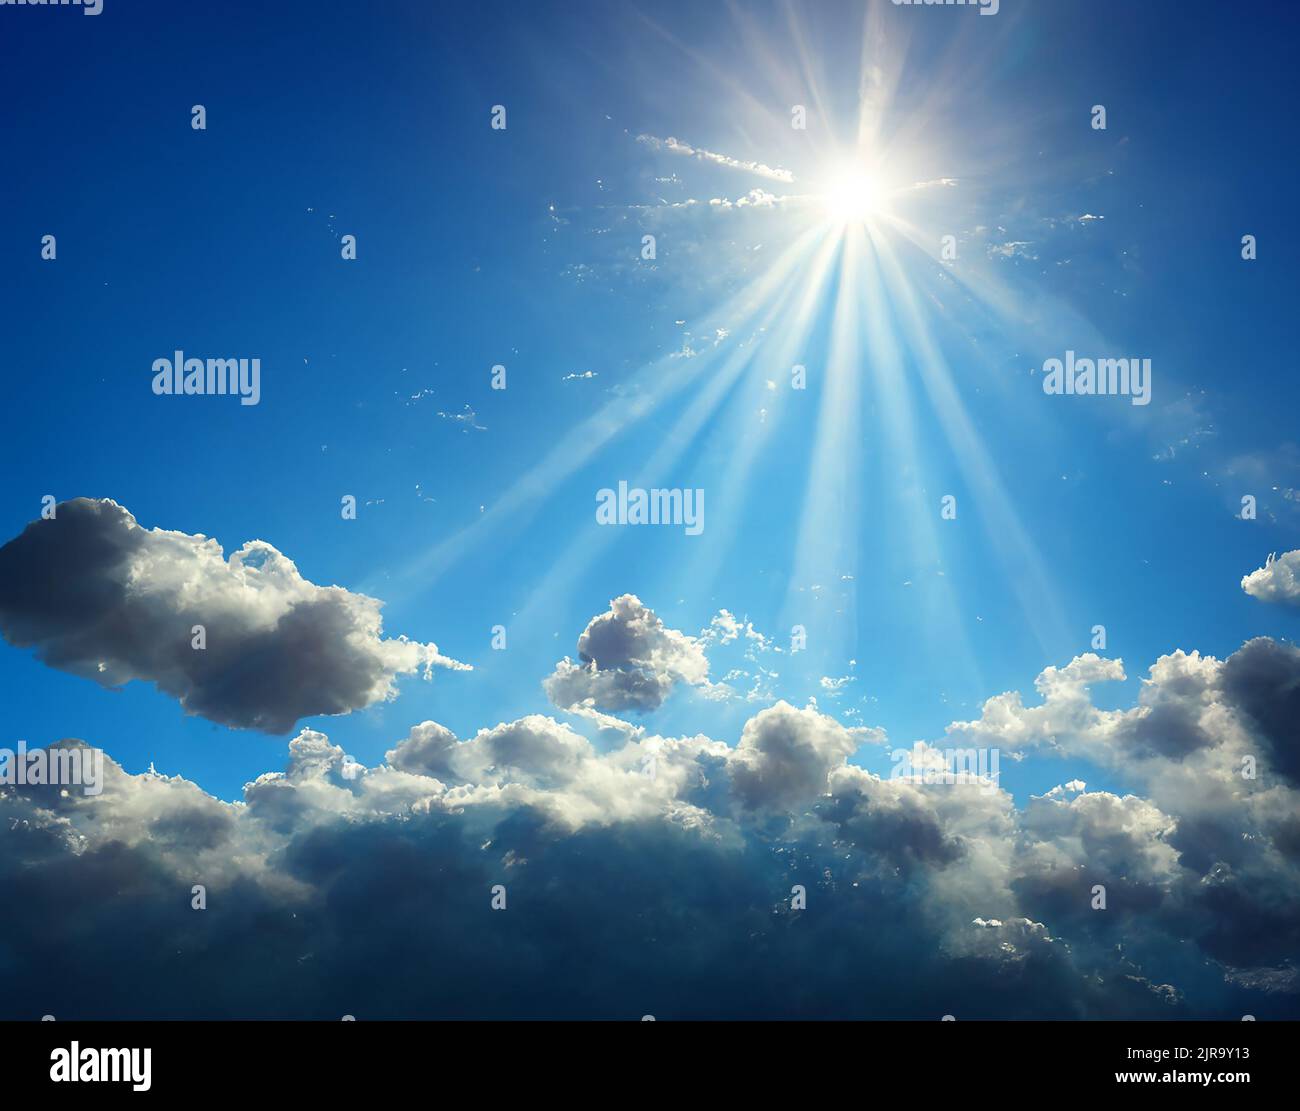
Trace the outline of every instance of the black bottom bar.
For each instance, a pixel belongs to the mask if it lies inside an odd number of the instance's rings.
[[[330,1023],[78,1023],[4,1023],[7,1093],[49,1094],[54,1088],[95,1098],[109,1091],[171,1094],[254,1092],[263,1095],[378,1097],[384,1090],[438,1084],[429,1094],[446,1093],[445,1082],[456,1078],[495,1099],[563,1092],[612,1093],[630,1083],[635,1090],[735,1098],[747,1094],[812,1098],[827,1086],[859,1085],[865,1096],[887,1081],[912,1087],[919,1096],[1038,1096],[1067,1090],[1073,1098],[1130,1089],[1140,1098],[1190,1097],[1247,1106],[1252,1098],[1278,1096],[1291,1088],[1298,1024],[1254,1022],[1158,1023],[674,1023],[451,1023],[343,1021]]]

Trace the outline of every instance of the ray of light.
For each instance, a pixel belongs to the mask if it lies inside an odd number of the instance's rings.
[[[881,407],[873,441],[884,443],[884,457],[892,461],[888,471],[891,497],[882,500],[877,512],[880,519],[903,525],[896,535],[906,549],[907,562],[917,573],[932,569],[941,550],[935,506],[926,499],[928,488],[924,456],[918,449],[915,411],[909,379],[904,372],[905,360],[885,286],[878,254],[872,250],[864,260],[864,325],[871,384]],[[947,662],[961,666],[967,683],[982,690],[981,673],[948,575],[918,591],[919,602],[926,607],[924,629],[929,645],[942,645]]]
[[[684,576],[685,580],[708,590],[717,582],[720,566],[739,537],[742,516],[746,510],[749,474],[777,424],[775,417],[756,425],[752,417],[768,393],[765,374],[750,375],[744,400],[732,409],[727,425],[719,430],[719,436],[733,445],[715,487],[726,494],[713,501],[710,529],[704,533]],[[793,313],[771,332],[762,365],[778,375],[786,375],[803,362],[805,346],[831,275],[831,261],[839,246],[834,238],[826,235],[807,272],[799,302]],[[778,382],[777,393],[790,394],[789,384]]]
[[[1042,650],[1050,655],[1067,643],[1063,610],[1038,549],[1024,527],[988,453],[978,435],[955,388],[950,367],[930,334],[911,284],[886,237],[879,240],[879,251],[888,286],[931,404],[944,429],[947,440],[962,461],[964,474],[977,499],[979,518],[999,555],[1021,606],[1022,615],[1036,637]]]
[[[1081,343],[1090,340],[1101,342],[1101,337],[1092,324],[1060,299],[1038,289],[1032,292],[1033,302],[1044,307],[1030,307],[1025,300],[1031,293],[1023,288],[1014,289],[984,260],[964,258],[959,266],[945,267],[944,272],[961,292],[994,315],[1000,325],[1015,325],[1019,334],[1029,333],[1024,342],[1031,343],[1033,335],[1041,335],[1044,339],[1059,336],[1062,322],[1068,320],[1072,335],[1078,335]],[[888,217],[890,225],[924,256],[937,263],[938,236],[924,232],[913,223],[894,213]],[[1050,330],[1039,325],[1040,320],[1052,320]]]
[[[790,319],[789,302],[796,300],[806,280],[816,285],[816,269],[825,267],[825,248],[810,262],[796,263],[782,293],[759,320],[737,321],[733,335],[742,331],[751,338],[737,344],[666,435],[652,456],[631,475],[623,475],[634,485],[654,486],[668,476],[710,421],[720,405],[757,358],[754,337],[769,333]],[[570,596],[575,584],[598,557],[619,538],[619,529],[606,528],[595,531],[585,530],[575,537],[531,592],[528,601],[513,623],[525,635],[553,604]],[[803,259],[817,242],[818,233],[810,228],[795,243]],[[710,525],[701,537],[692,539],[692,544],[717,531],[717,499],[709,507]],[[732,403],[729,410],[736,414],[742,407]],[[747,380],[752,384],[756,376],[750,373]]]
[[[907,53],[901,22],[896,20],[886,24],[883,6],[871,5],[865,13],[860,49],[857,142],[858,150],[879,150],[883,146],[882,124],[889,114]]]
[[[522,476],[473,522],[413,558],[383,585],[390,602],[414,590],[425,590],[449,567],[503,531],[518,532],[543,508],[559,484],[597,455],[610,442],[657,410],[664,402],[712,370],[716,352],[709,351],[688,360],[665,356],[632,376],[628,395],[617,397],[573,428],[533,467]],[[808,252],[812,239],[804,235],[788,246],[765,273],[728,299],[709,319],[718,324],[761,314],[763,306],[783,289],[801,256]]]
[[[841,582],[847,582],[848,605],[855,608],[859,548],[855,539],[859,516],[861,453],[860,420],[861,356],[858,331],[862,252],[869,249],[865,227],[851,224],[843,230],[830,338],[820,407],[812,435],[812,456],[796,534],[792,572],[783,613],[782,631],[802,625],[815,640],[819,657],[847,658],[856,642],[856,619],[821,612]]]

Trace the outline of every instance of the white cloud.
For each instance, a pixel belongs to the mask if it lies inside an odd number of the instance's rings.
[[[609,611],[592,618],[578,640],[578,662],[565,657],[543,684],[554,705],[564,709],[584,703],[601,710],[648,710],[658,708],[677,684],[700,685],[706,683],[709,665],[699,640],[665,626],[661,620],[634,595],[626,594],[611,601]]]
[[[793,174],[788,170],[771,167],[755,161],[743,161],[721,154],[695,147],[671,137],[662,139],[646,134],[637,136],[637,141],[653,150],[664,151],[717,165],[750,173],[784,183],[792,183],[795,179]]]
[[[1244,577],[1241,582],[1242,589],[1248,594],[1264,602],[1300,605],[1300,550],[1294,550],[1279,556],[1270,555],[1264,566]]]
[[[828,791],[828,777],[834,768],[842,766],[861,743],[859,734],[811,708],[798,709],[781,700],[774,705],[760,712],[747,722],[729,764],[734,792],[745,807],[787,810],[806,806]]]

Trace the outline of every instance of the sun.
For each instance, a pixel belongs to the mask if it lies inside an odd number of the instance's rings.
[[[838,172],[829,179],[827,186],[821,197],[828,218],[838,224],[865,223],[881,212],[886,195],[877,180],[865,171],[853,166]]]

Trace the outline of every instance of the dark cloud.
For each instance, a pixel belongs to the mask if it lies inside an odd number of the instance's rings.
[[[1258,735],[1268,746],[1272,766],[1293,786],[1300,785],[1300,648],[1265,638],[1257,638],[1246,643],[1224,663],[1222,680],[1223,690],[1229,702],[1241,710],[1257,727]]]
[[[53,519],[36,521],[0,549],[0,632],[12,645],[33,649],[46,664],[111,685],[144,679],[180,701],[186,711],[229,726],[287,734],[301,717],[346,713],[394,696],[396,676],[435,666],[464,667],[440,654],[435,645],[383,637],[379,601],[338,587],[321,587],[304,580],[291,560],[263,541],[250,541],[226,560],[214,539],[140,527],[128,511],[110,500],[77,499],[58,505]],[[205,628],[206,648],[193,648],[194,626]]]
[[[1157,992],[1134,993],[1123,979],[1088,978],[1041,926],[1012,922],[968,926],[969,944],[947,954],[944,926],[914,891],[870,867],[870,857],[831,849],[812,833],[773,842],[746,828],[721,829],[660,814],[568,824],[543,805],[491,795],[444,798],[440,788],[393,771],[372,770],[359,790],[342,781],[318,735],[308,735],[283,778],[263,780],[240,813],[238,843],[203,847],[148,836],[151,811],[173,792],[198,811],[203,796],[183,780],[113,775],[115,836],[76,838],[89,804],[64,798],[45,811],[29,796],[0,792],[0,830],[0,880],[14,897],[0,906],[0,936],[7,987],[0,1010],[4,1017],[192,1017],[531,1018],[797,1018],[1057,1016],[1061,1013],[1168,1015],[1171,1007]],[[303,795],[290,829],[275,834],[262,804],[269,784]],[[189,908],[193,883],[207,886],[208,910]],[[794,884],[807,887],[808,911],[789,909]],[[377,800],[394,789],[407,795],[400,814]],[[490,909],[491,887],[506,885],[507,910]]]
[[[947,866],[959,860],[965,850],[964,844],[948,830],[919,788],[900,789],[853,769],[845,769],[835,777],[830,800],[820,811],[833,824],[842,840],[875,857],[890,868],[905,869],[928,865]]]

